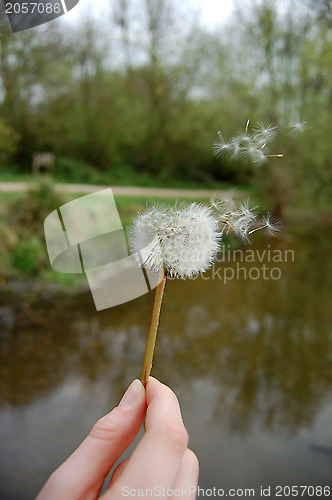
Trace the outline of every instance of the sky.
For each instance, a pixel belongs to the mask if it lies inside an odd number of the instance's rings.
[[[201,18],[203,23],[209,27],[213,27],[221,23],[225,19],[232,9],[232,0],[188,0],[188,3],[201,12]],[[71,11],[66,16],[67,20],[71,20],[74,21],[78,19],[81,13],[88,9],[93,5],[95,9],[98,4],[98,10],[101,11],[106,10],[110,0],[92,0],[80,0],[79,4]]]
[[[202,21],[206,24],[210,26],[216,25],[225,20],[225,19],[232,9],[232,0],[191,0],[191,3],[199,8],[202,13]]]

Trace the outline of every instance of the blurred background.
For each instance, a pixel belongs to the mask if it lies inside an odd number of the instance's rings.
[[[124,227],[129,224],[139,209],[154,202],[179,199],[207,201],[209,192],[234,192],[282,220],[284,229],[277,239],[255,234],[251,248],[261,255],[259,263],[280,269],[280,279],[245,279],[245,273],[225,284],[215,269],[204,279],[170,282],[167,287],[153,374],[172,387],[180,398],[191,445],[201,461],[201,487],[244,488],[274,485],[331,485],[332,455],[332,298],[331,293],[332,153],[332,4],[330,0],[235,0],[231,1],[113,0],[99,2],[84,0],[66,16],[45,25],[13,35],[2,9],[0,19],[0,438],[0,500],[33,499],[50,473],[72,452],[98,418],[117,403],[128,383],[140,374],[154,292],[129,303],[97,314],[84,277],[55,273],[50,267],[43,234],[44,217],[62,204],[99,187],[151,188],[143,192],[119,191],[116,200]],[[270,154],[284,154],[259,166],[228,157],[215,158],[211,150],[220,129],[226,140],[244,130],[247,120],[279,127]],[[295,258],[272,263],[265,250],[293,251]],[[226,258],[217,269],[237,268],[238,260]],[[160,196],[157,187],[170,188]],[[239,262],[249,271],[251,263]]]

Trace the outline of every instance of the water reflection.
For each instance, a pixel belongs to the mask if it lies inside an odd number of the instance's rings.
[[[332,263],[329,257],[332,247],[332,237],[305,234],[272,241],[256,240],[255,249],[294,249],[295,261],[278,263],[281,273],[280,280],[231,280],[224,285],[215,269],[203,279],[169,282],[167,286],[153,373],[174,388],[179,395],[192,444],[201,461],[201,484],[206,486],[245,487],[266,483],[296,484],[296,479],[316,484],[329,484],[331,473],[332,432],[327,424],[332,416],[332,336],[331,279]],[[0,402],[0,438],[6,451],[5,470],[7,479],[0,488],[1,498],[31,498],[50,471],[66,456],[87,432],[91,424],[117,402],[127,384],[140,373],[153,296],[148,295],[116,308],[96,313],[89,293],[76,298],[61,297],[54,303],[47,295],[41,300],[2,296],[0,300]],[[18,462],[26,470],[24,492],[15,482],[15,471],[9,468]],[[23,460],[24,447],[30,447],[30,460]],[[242,262],[241,266],[250,269],[254,263]],[[236,266],[236,261],[222,266]]]

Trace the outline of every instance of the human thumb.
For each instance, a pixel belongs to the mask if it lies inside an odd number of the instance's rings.
[[[95,492],[97,497],[107,475],[117,460],[136,437],[142,425],[146,410],[146,397],[144,388],[139,380],[134,380],[125,393],[118,406],[113,409],[110,413],[100,419],[93,427],[89,435],[78,448],[53,474],[36,500],[51,500],[60,498],[63,500],[83,497],[88,493]]]

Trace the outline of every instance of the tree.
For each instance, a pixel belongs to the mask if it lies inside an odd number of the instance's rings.
[[[13,35],[2,9],[0,16],[0,86],[1,91],[0,114],[5,117],[8,124],[21,137],[20,148],[18,154],[18,159],[24,159],[30,163],[31,155],[37,143],[37,137],[38,131],[33,129],[34,117],[39,104],[46,98],[45,89],[50,82],[54,73],[55,62],[61,59],[64,55],[61,33],[57,27],[51,24],[47,29],[44,27],[32,30],[27,30]]]
[[[17,146],[19,142],[19,137],[10,126],[8,126],[4,120],[0,118],[0,165],[4,163],[10,157],[16,152]]]

